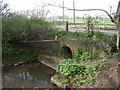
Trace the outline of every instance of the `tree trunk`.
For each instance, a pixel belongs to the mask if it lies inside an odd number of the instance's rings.
[[[120,25],[118,26],[117,37],[117,50],[119,50],[120,48]]]
[[[118,7],[116,15],[117,20],[116,21],[118,27],[117,36],[117,41],[116,46],[117,44],[117,50],[119,50],[120,48],[120,2],[119,0]]]

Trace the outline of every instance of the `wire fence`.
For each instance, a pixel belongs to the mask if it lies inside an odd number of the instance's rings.
[[[97,24],[91,24],[92,26],[91,25],[92,29],[97,30],[101,29],[100,30],[102,29],[103,30],[116,30],[117,28],[115,24],[103,24],[105,23],[101,24],[95,23]],[[68,29],[74,29],[72,28],[76,29],[80,29],[83,30],[84,29],[85,30],[87,26],[86,23],[74,23],[68,22]],[[67,27],[66,21],[55,21],[51,22],[55,29],[64,30],[66,30],[66,25]]]

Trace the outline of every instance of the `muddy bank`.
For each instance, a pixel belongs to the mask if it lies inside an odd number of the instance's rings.
[[[28,64],[34,63],[38,63],[38,61],[18,61],[20,62],[16,61],[12,61],[8,62],[3,61],[2,63],[2,67],[12,66],[16,66]]]
[[[53,69],[56,70],[56,67],[63,58],[61,57],[55,56],[43,55],[39,55],[38,57],[38,61]]]

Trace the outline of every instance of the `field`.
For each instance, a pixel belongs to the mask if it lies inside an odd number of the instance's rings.
[[[114,25],[114,23],[112,23],[110,19],[96,19],[98,20],[94,20],[98,22],[98,24],[104,24],[102,25],[107,24],[109,24],[112,25],[110,24]],[[58,21],[56,22],[61,22],[64,20],[62,19],[47,19],[48,22],[51,22],[56,21],[54,22]],[[81,19],[77,19],[76,18],[75,23],[85,23],[85,20]],[[68,21],[70,23],[74,23],[74,20],[72,19],[65,19],[64,21]]]

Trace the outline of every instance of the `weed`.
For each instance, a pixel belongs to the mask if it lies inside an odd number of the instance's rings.
[[[113,53],[113,55],[118,56],[120,56],[120,55],[119,51],[118,53]]]
[[[69,83],[69,79],[61,78],[57,78],[57,81],[62,82],[60,83],[65,84]]]
[[[85,81],[85,83],[90,83],[94,81],[95,79],[91,76],[93,75],[89,75],[89,76]]]
[[[77,86],[78,86],[78,87],[84,84],[88,84],[94,82],[95,79],[94,79],[92,75],[89,74],[88,77],[84,77],[83,75],[77,75],[75,76],[75,80],[76,82],[72,85]]]
[[[109,66],[105,60],[99,60],[99,63],[98,68],[109,68]]]
[[[114,70],[119,73],[120,71],[120,65],[119,67],[118,65],[117,70]]]
[[[74,81],[73,85],[76,86],[81,86],[83,84],[90,83],[94,82],[95,79],[93,78],[94,76],[99,74],[100,72],[96,70],[98,69],[97,66],[87,66],[78,64],[74,59],[65,59],[61,61],[60,62],[57,67],[56,71],[65,76],[69,77],[70,76],[74,77]],[[65,83],[69,81],[63,79],[59,79],[60,82]],[[82,52],[77,53],[79,54]]]
[[[88,74],[92,75],[93,76],[98,74],[101,73],[97,71],[97,66],[86,66],[86,68],[85,73]]]

